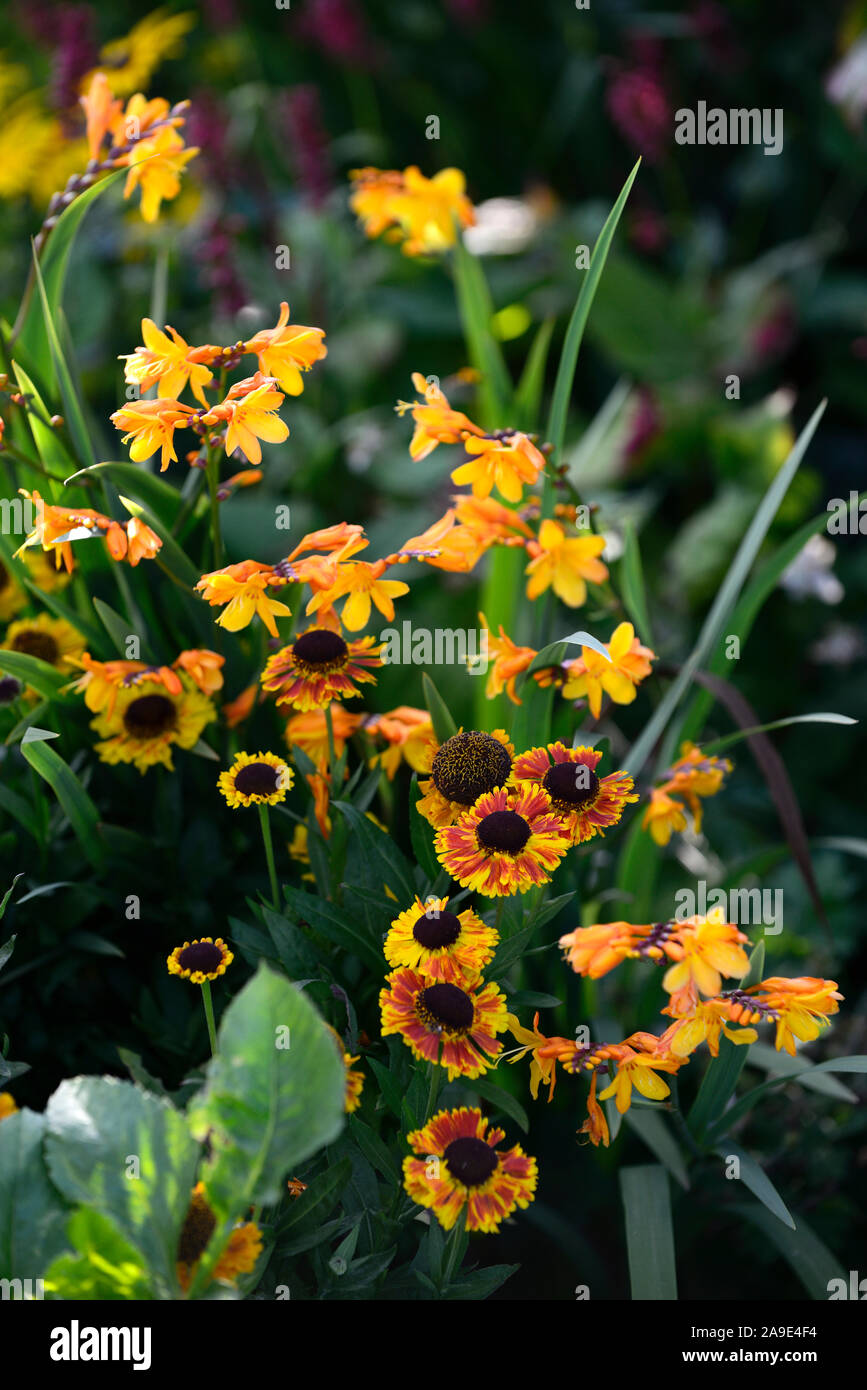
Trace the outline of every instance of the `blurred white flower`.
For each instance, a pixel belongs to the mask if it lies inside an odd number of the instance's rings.
[[[867,35],[862,35],[849,49],[844,56],[828,75],[825,88],[829,100],[842,109],[847,118],[854,123],[859,122],[867,109]]]
[[[851,624],[835,623],[827,633],[808,648],[808,655],[815,664],[839,667],[847,667],[867,655],[867,643],[859,630]]]
[[[817,534],[810,538],[795,559],[781,575],[780,584],[792,598],[801,599],[813,597],[827,604],[838,604],[844,596],[843,584],[830,571],[836,557],[835,546],[825,537]]]
[[[529,204],[518,199],[508,198],[494,198],[485,201],[475,207],[476,224],[465,229],[463,236],[464,242],[468,250],[477,255],[506,255],[524,251],[536,234],[538,223],[537,214]]]

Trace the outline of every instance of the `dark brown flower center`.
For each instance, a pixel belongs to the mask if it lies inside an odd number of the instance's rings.
[[[9,676],[0,678],[0,705],[9,704],[17,698],[21,691],[21,683],[14,678]]]
[[[459,1182],[468,1187],[482,1186],[498,1167],[498,1158],[495,1150],[482,1139],[468,1136],[456,1139],[445,1148],[444,1158],[450,1173]]]
[[[446,910],[429,909],[415,924],[413,930],[414,939],[427,950],[433,950],[451,945],[458,939],[461,931],[461,924],[457,915]]]
[[[347,644],[338,634],[328,629],[313,629],[298,638],[293,647],[293,654],[297,660],[309,666],[325,668],[344,662],[348,654]]]
[[[172,701],[164,695],[151,694],[137,698],[130,703],[123,716],[124,727],[129,735],[134,738],[146,739],[166,734],[176,728],[177,718],[177,711]]]
[[[471,807],[481,795],[503,786],[508,779],[511,769],[511,758],[505,746],[487,732],[470,731],[453,735],[437,751],[432,763],[432,778],[438,791],[449,800]]]
[[[598,793],[599,779],[596,773],[583,763],[569,761],[553,765],[546,773],[542,783],[554,803],[563,803],[571,809],[577,809],[593,801]]]
[[[60,654],[57,643],[51,635],[39,629],[25,629],[18,633],[13,640],[12,649],[18,652],[36,657],[50,664],[55,664]]]
[[[493,812],[481,820],[477,828],[477,837],[482,846],[491,850],[509,853],[516,853],[523,849],[530,837],[531,829],[526,820],[516,812],[509,810]]]
[[[9,575],[6,567],[0,560],[0,591],[6,588],[9,582]]]
[[[255,762],[245,766],[236,773],[234,780],[235,791],[246,796],[256,795],[263,796],[271,796],[279,788],[280,770],[267,763],[261,762]]]
[[[180,952],[178,959],[182,969],[193,973],[200,971],[205,974],[213,973],[220,964],[223,958],[222,949],[211,942],[203,941],[191,944]]]
[[[419,1012],[429,1027],[455,1032],[466,1031],[472,1026],[474,1015],[473,999],[465,991],[454,985],[446,983],[437,983],[422,990],[418,997]]]
[[[194,1264],[201,1256],[205,1250],[216,1225],[216,1216],[205,1199],[201,1194],[195,1194],[189,1207],[179,1239],[177,1254],[178,1261],[188,1265]]]

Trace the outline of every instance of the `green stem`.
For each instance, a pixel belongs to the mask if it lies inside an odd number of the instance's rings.
[[[447,1290],[460,1264],[467,1211],[466,1205],[461,1215],[456,1222],[448,1238],[442,1282],[443,1293]]]
[[[427,1124],[433,1113],[441,1085],[443,1070],[438,1059],[437,1064],[430,1063],[431,1072],[430,1083],[423,1124]],[[439,1059],[442,1055],[442,1044],[440,1044],[439,1053]]]
[[[206,470],[210,501],[213,565],[215,569],[221,568],[223,560],[223,550],[220,523],[218,494],[219,476],[219,456],[216,450],[209,446],[207,459]]]
[[[324,710],[328,741],[329,755],[329,767],[332,796],[336,793],[336,784],[335,786],[337,760],[331,707],[329,703]]]
[[[272,905],[275,911],[279,911],[279,890],[274,857],[272,837],[267,805],[259,802],[258,807],[263,840],[268,868],[272,901]]]
[[[216,1056],[217,1050],[217,1042],[210,982],[207,978],[201,985],[202,996],[207,1025],[212,1056]]]

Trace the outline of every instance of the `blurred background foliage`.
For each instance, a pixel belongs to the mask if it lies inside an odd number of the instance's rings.
[[[291,439],[267,450],[263,481],[222,508],[230,559],[277,560],[287,547],[273,508],[290,502],[293,534],[342,519],[365,523],[374,555],[421,531],[449,505],[451,460],[442,449],[419,465],[407,459],[408,425],[392,413],[414,370],[450,379],[467,362],[447,266],[415,262],[362,237],[346,207],[346,171],[364,165],[465,169],[504,350],[516,381],[539,325],[556,318],[551,364],[580,281],[575,248],[591,244],[636,154],[644,161],[594,305],[573,394],[568,454],[571,476],[618,560],[627,523],[636,525],[650,597],[653,646],[664,663],[683,659],[756,506],[797,431],[824,395],[830,408],[767,541],[770,548],[865,481],[867,274],[864,213],[867,3],[787,9],[740,0],[596,5],[585,11],[561,0],[514,7],[487,0],[298,0],[288,9],[216,0],[177,8],[192,24],[148,81],[147,94],[191,100],[186,139],[201,148],[178,198],[151,227],[113,191],[94,205],[75,250],[65,307],[102,458],[119,457],[107,416],[125,400],[121,354],[136,347],[144,313],[169,321],[191,342],[232,342],[274,322],[282,298],[296,320],[326,328],[329,355],[288,411]],[[119,849],[112,874],[94,883],[71,838],[67,855],[46,864],[2,812],[1,859],[34,895],[6,913],[19,945],[0,981],[0,1023],[31,1070],[16,1083],[16,1098],[39,1108],[60,1079],[76,1072],[120,1071],[116,1046],[133,1047],[172,1086],[205,1042],[196,999],[164,973],[166,951],[196,934],[218,935],[262,881],[251,832],[217,802],[212,765],[185,757],[172,777],[154,770],[146,796],[133,769],[80,766],[107,821],[149,837],[151,855]],[[830,928],[822,930],[791,860],[765,785],[743,744],[727,790],[708,805],[703,834],[666,854],[654,895],[654,913],[668,916],[673,891],[696,878],[784,889],[785,932],[767,940],[769,967],[838,978],[848,1001],[816,1056],[866,1051],[864,728],[794,727],[774,735],[800,801]],[[818,534],[767,602],[732,677],[763,720],[827,708],[858,717],[864,708],[867,547],[862,536]],[[71,136],[77,84],[107,42],[124,37],[142,17],[139,5],[9,5],[0,72],[0,286],[10,321],[55,168],[69,173],[55,137],[51,159],[12,120],[21,91],[38,88],[40,112]],[[595,1298],[625,1296],[615,1165],[647,1151],[627,1132],[618,1151],[577,1152],[578,1100],[564,1079],[552,1106],[534,1106],[531,1139],[542,1173],[539,1201],[484,1252],[524,1266],[500,1296],[571,1298],[576,1268]],[[849,1269],[864,1255],[858,1212],[867,1162],[867,1118],[842,1103],[789,1086],[750,1120],[749,1139],[776,1183]],[[717,1170],[675,1221],[683,1297],[802,1297],[801,1285],[759,1233],[720,1220]],[[786,139],[778,157],[755,146],[676,146],[673,113],[697,106],[782,108]],[[419,625],[477,626],[477,578],[419,572],[397,615]],[[643,966],[601,983],[594,1006],[628,1030],[651,1023]],[[550,951],[528,966],[526,987],[570,1001],[569,1017],[542,1015],[549,1032],[569,1031],[589,1002]],[[663,686],[654,676],[634,704],[603,724],[615,759],[636,735]],[[421,669],[385,668],[371,707],[422,704]],[[458,720],[471,720],[475,683],[454,667],[436,677]],[[611,889],[618,835],[593,852],[591,884]],[[610,636],[611,614],[590,604],[579,624]],[[704,738],[730,732],[730,717],[713,705]],[[245,743],[266,746],[276,735],[263,713]],[[142,921],[123,919],[128,893],[141,895]],[[469,409],[472,388],[454,385],[451,401]],[[707,1253],[724,1230],[727,1250],[717,1266]],[[502,1082],[526,1099],[518,1068]],[[545,929],[551,942],[569,925],[563,917]],[[409,789],[403,772],[394,789],[402,807]],[[735,373],[740,399],[725,395]]]

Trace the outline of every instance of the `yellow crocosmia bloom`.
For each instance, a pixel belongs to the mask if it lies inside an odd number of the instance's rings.
[[[275,414],[285,400],[283,394],[275,388],[275,381],[257,372],[254,376],[235,384],[230,390],[225,400],[202,417],[203,422],[207,425],[223,422],[227,423],[225,450],[228,456],[238,448],[253,465],[261,463],[262,455],[259,440],[274,443],[282,443],[289,435],[288,426]]]
[[[539,1013],[535,1012],[532,1031],[523,1027],[515,1015],[507,1014],[506,1018],[509,1031],[520,1046],[509,1059],[512,1064],[520,1061],[529,1051],[531,1055],[530,1090],[532,1098],[536,1101],[542,1082],[549,1087],[548,1097],[549,1103],[553,1097],[556,1081],[556,1056],[539,1056],[539,1050],[549,1044],[550,1040],[538,1030]]]
[[[452,472],[451,479],[458,486],[471,484],[474,497],[486,498],[495,486],[507,501],[517,503],[522,499],[524,484],[534,485],[545,466],[545,458],[527,436],[519,431],[504,430],[491,435],[465,438],[464,448],[470,459]],[[564,542],[573,548],[569,553],[573,560],[580,554],[573,547],[581,547],[581,555],[595,553],[587,548],[586,543],[580,539]],[[600,549],[604,547],[604,540],[593,537],[593,541],[600,540]],[[599,569],[607,575],[605,567],[596,562]]]
[[[581,658],[567,665],[567,679],[562,692],[566,699],[586,697],[592,714],[597,719],[601,711],[602,695],[606,692],[615,704],[630,704],[636,697],[636,687],[650,672],[655,653],[641,644],[636,637],[632,623],[624,622],[619,624],[606,648],[611,659],[607,662],[601,654],[588,647],[582,647]]]
[[[784,1049],[793,1057],[796,1052],[796,1042],[812,1042],[829,1023],[829,1016],[837,1013],[843,996],[838,990],[837,982],[814,977],[803,977],[792,979],[781,977],[769,977],[751,990],[749,994],[755,994],[756,1001],[776,1022],[775,1047],[779,1050]]]
[[[541,523],[537,541],[528,543],[527,548],[532,557],[525,570],[528,576],[527,595],[532,601],[553,586],[555,594],[569,607],[580,607],[586,600],[587,582],[602,583],[608,578],[608,569],[598,558],[605,546],[604,538],[593,535],[568,537],[563,527],[549,518]]]
[[[99,71],[105,74],[115,95],[125,96],[146,88],[154,72],[165,59],[179,56],[182,50],[181,40],[196,23],[196,15],[190,11],[174,15],[163,9],[157,9],[140,20],[125,37],[110,42],[101,49]],[[84,78],[83,87],[88,88],[95,73],[91,72]]]
[[[364,732],[370,736],[382,736],[387,740],[388,748],[371,758],[371,765],[380,764],[391,782],[403,760],[417,772],[430,771],[426,750],[434,735],[429,712],[409,706],[400,706],[382,715],[373,715],[363,721]]]
[[[423,402],[406,402],[399,400],[395,408],[398,415],[403,416],[408,410],[411,414],[416,427],[409,447],[410,456],[417,461],[424,459],[441,443],[455,444],[463,441],[469,435],[482,436],[484,431],[461,412],[452,409],[447,398],[435,381],[429,381],[420,373],[416,372],[412,374],[413,384],[418,394],[423,397]]]
[[[273,616],[291,616],[291,609],[265,593],[269,585],[283,587],[286,581],[278,578],[271,567],[252,560],[246,560],[203,575],[194,586],[211,606],[226,606],[226,610],[216,621],[230,631],[236,631],[246,627],[255,615],[259,615],[273,637],[278,635]]]
[[[314,363],[328,355],[324,342],[324,329],[300,325],[289,325],[289,304],[284,301],[281,305],[278,321],[274,329],[262,330],[244,344],[243,352],[256,354],[260,371],[267,377],[274,378],[284,393],[295,397],[303,392],[303,372],[309,370]]]
[[[338,579],[335,588],[317,595],[314,600],[318,607],[328,606],[342,597],[348,596],[341,615],[342,624],[350,631],[357,631],[365,627],[370,618],[372,603],[389,622],[394,619],[394,598],[404,595],[410,590],[406,583],[382,578],[386,564],[382,561],[371,564],[360,560],[340,565]]]
[[[174,429],[187,423],[194,410],[176,400],[157,399],[132,402],[112,414],[110,418],[118,430],[126,431],[123,437],[124,444],[131,440],[130,457],[134,462],[143,462],[159,450],[161,454],[161,471],[165,471],[171,461],[178,461],[173,440]]]
[[[204,406],[208,405],[202,389],[213,379],[213,374],[205,363],[213,360],[222,351],[217,347],[192,348],[169,324],[163,333],[150,318],[142,318],[141,328],[144,344],[133,353],[120,356],[125,362],[125,381],[137,384],[145,391],[157,384],[159,399],[178,399],[188,383],[195,397]]]
[[[404,169],[402,189],[389,200],[389,210],[405,237],[402,247],[404,254],[414,256],[438,253],[454,245],[457,238],[457,225],[465,227],[475,222],[472,205],[466,195],[466,181],[463,172],[453,167],[441,170],[429,181],[415,165]]]
[[[748,937],[733,924],[720,921],[717,913],[693,917],[679,925],[677,931],[666,943],[666,954],[675,962],[663,977],[663,989],[674,996],[694,985],[703,995],[714,996],[721,992],[722,976],[740,978],[748,972],[749,960],[741,944],[748,941]]]
[[[650,831],[655,842],[661,846],[667,845],[675,831],[681,832],[688,826],[683,803],[667,794],[663,789],[659,788],[651,791],[650,803],[645,810],[641,828]]]
[[[157,220],[162,201],[174,199],[180,191],[182,174],[188,162],[199,153],[198,147],[185,148],[183,139],[171,124],[158,127],[153,134],[138,141],[124,158],[128,173],[124,188],[124,198],[128,198],[137,187],[141,187],[141,215],[148,224]]]
[[[676,1072],[682,1064],[683,1059],[669,1055],[637,1051],[627,1047],[625,1056],[618,1060],[616,1075],[607,1088],[599,1093],[599,1101],[613,1097],[618,1110],[621,1114],[626,1112],[631,1104],[633,1086],[645,1099],[664,1100],[670,1093],[670,1088],[657,1073],[661,1070],[671,1073]]]
[[[687,1058],[705,1041],[713,1058],[718,1056],[720,1037],[723,1035],[736,1045],[748,1045],[757,1040],[758,1034],[754,1028],[737,1029],[729,1026],[730,1005],[727,999],[711,999],[695,1004],[691,1012],[676,1020],[659,1039],[660,1049],[682,1059]]]

